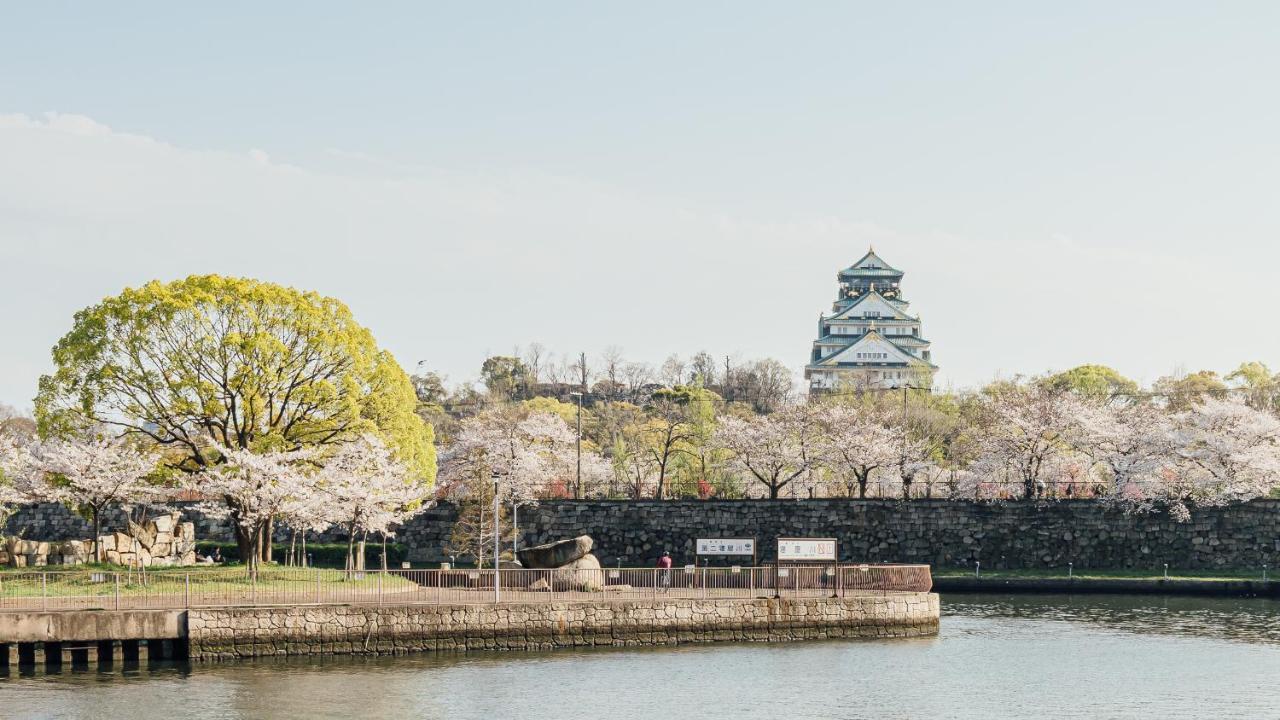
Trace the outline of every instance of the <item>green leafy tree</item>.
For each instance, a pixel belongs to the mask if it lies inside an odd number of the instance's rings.
[[[533,380],[528,368],[520,358],[511,356],[493,356],[486,359],[482,365],[481,371],[482,381],[490,394],[497,398],[508,399],[523,399],[528,397]]]
[[[1162,377],[1153,384],[1154,393],[1165,396],[1169,410],[1176,412],[1188,410],[1206,396],[1218,398],[1226,397],[1228,389],[1217,373],[1212,371],[1201,371],[1187,375]]]
[[[1041,382],[1046,388],[1057,391],[1070,391],[1087,400],[1104,402],[1114,398],[1133,397],[1140,389],[1136,382],[1125,377],[1110,367],[1088,363],[1044,378]]]
[[[1248,404],[1255,409],[1265,411],[1273,411],[1280,406],[1280,380],[1263,362],[1246,362],[1226,376],[1225,380],[1243,391]]]
[[[255,280],[207,275],[129,289],[77,313],[71,330],[53,350],[54,374],[42,377],[35,410],[41,434],[63,436],[95,426],[114,427],[126,434],[148,438],[163,449],[166,464],[180,470],[197,473],[221,462],[221,455],[208,450],[211,444],[252,451],[322,449],[372,432],[386,442],[416,481],[433,484],[437,467],[431,427],[414,413],[417,401],[412,383],[390,354],[378,348],[370,331],[356,323],[348,307],[335,299]]]

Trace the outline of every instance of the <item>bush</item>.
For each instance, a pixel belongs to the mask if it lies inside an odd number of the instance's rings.
[[[307,554],[311,556],[311,564],[317,567],[328,567],[341,568],[345,566],[347,547],[346,543],[334,543],[316,544],[308,543]],[[238,563],[241,559],[237,545],[233,542],[198,541],[196,545],[198,553],[203,556],[211,553],[215,548],[219,548],[225,561]],[[389,568],[398,568],[407,556],[407,550],[404,545],[396,543],[387,543],[387,562]],[[365,557],[367,569],[376,569],[381,567],[381,545],[376,543],[367,543]],[[288,550],[288,543],[274,543],[272,557],[273,561],[282,564],[286,561]]]

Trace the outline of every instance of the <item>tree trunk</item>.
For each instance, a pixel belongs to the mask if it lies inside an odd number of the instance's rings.
[[[241,561],[250,566],[252,558],[257,557],[256,534],[256,530],[245,528],[241,525],[233,514],[232,518],[234,535]]]
[[[94,560],[95,564],[102,562],[102,556],[100,542],[101,533],[100,513],[97,508],[93,508],[92,511],[93,516],[92,520],[93,524],[93,544]]]
[[[261,559],[263,563],[269,564],[272,560],[273,540],[273,518],[268,518],[264,524],[263,535],[260,546],[262,552]]]
[[[354,544],[355,542],[355,522],[354,518],[349,525],[348,549],[345,569],[349,574],[355,570]]]
[[[387,555],[387,537],[384,531],[381,538],[381,568],[384,573],[388,570]]]
[[[366,547],[368,531],[366,530],[362,532],[362,536],[358,547],[357,558],[358,570],[362,572],[366,570]]]

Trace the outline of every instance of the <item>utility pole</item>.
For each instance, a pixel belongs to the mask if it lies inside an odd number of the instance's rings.
[[[494,483],[493,517],[494,521],[494,543],[493,547],[494,561],[494,599],[496,604],[500,599],[500,513],[499,480],[495,478]]]
[[[577,403],[577,469],[574,493],[575,499],[581,499],[582,481],[581,471],[582,447],[582,416],[583,392],[575,392],[570,395],[576,397]]]

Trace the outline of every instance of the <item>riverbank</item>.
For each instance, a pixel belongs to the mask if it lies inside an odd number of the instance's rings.
[[[1116,570],[1088,570],[1070,573],[1058,569],[1046,571],[1031,571],[1025,570],[974,572],[935,571],[933,578],[933,591],[943,593],[1131,594],[1144,595],[1176,595],[1218,597],[1247,597],[1280,598],[1280,583],[1269,577],[1264,581],[1260,572],[1238,571],[1220,571],[1172,572],[1167,576],[1146,571]]]

